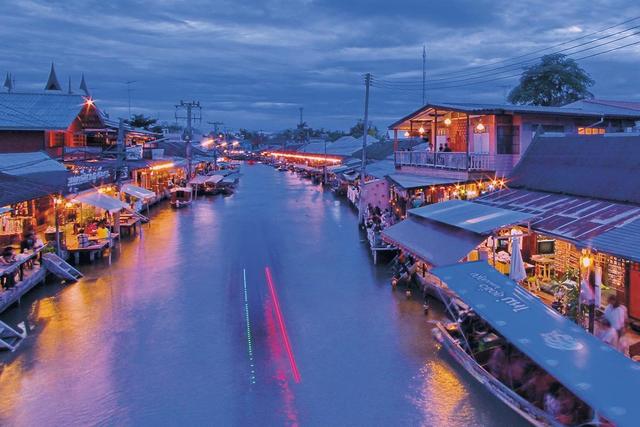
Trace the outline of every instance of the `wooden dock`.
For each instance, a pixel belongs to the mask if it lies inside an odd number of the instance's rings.
[[[16,303],[20,303],[22,297],[37,285],[44,283],[47,273],[47,269],[40,265],[36,265],[33,269],[25,269],[23,280],[17,282],[14,287],[0,292],[0,314]]]

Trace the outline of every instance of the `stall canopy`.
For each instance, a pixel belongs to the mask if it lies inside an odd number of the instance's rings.
[[[107,211],[111,213],[115,213],[120,211],[123,209],[129,209],[129,206],[125,203],[118,199],[98,192],[92,192],[76,196],[74,200],[81,203],[90,205]]]
[[[155,197],[155,193],[149,190],[136,186],[132,184],[126,184],[121,187],[121,191],[129,195],[137,198],[143,200],[149,199]]]
[[[452,179],[422,175],[404,174],[391,174],[387,176],[393,183],[406,190],[442,185],[447,185],[456,184],[458,181]]]
[[[210,183],[215,184],[223,180],[224,178],[224,176],[220,175],[214,175],[212,176],[208,176],[206,180],[205,181],[206,183]]]
[[[410,216],[409,218],[384,230],[382,234],[384,240],[413,254],[434,266],[451,264],[459,261],[466,256],[484,240],[485,236],[465,230]]]
[[[496,230],[513,225],[525,223],[536,216],[532,214],[505,209],[495,207],[462,200],[451,200],[443,202],[429,205],[419,208],[410,210],[410,214],[435,221],[477,233],[488,234]]]
[[[468,305],[511,343],[542,367],[576,395],[616,425],[623,426],[637,425],[640,415],[640,407],[637,403],[637,392],[640,388],[640,364],[631,360],[586,332],[577,325],[545,305],[537,298],[484,262],[457,264],[434,269],[430,272],[439,278]]]
[[[202,175],[198,175],[189,181],[190,184],[195,185],[200,185],[205,183],[208,177],[209,176]]]

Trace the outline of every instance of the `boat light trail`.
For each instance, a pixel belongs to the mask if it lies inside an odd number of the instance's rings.
[[[255,384],[256,380],[255,369],[254,357],[253,350],[253,343],[250,320],[249,313],[248,295],[246,273],[246,269],[243,269],[243,276],[244,298],[244,308],[246,324],[247,337],[248,349],[248,353],[251,371],[250,372],[250,380],[251,384]]]
[[[289,359],[295,383],[300,383],[301,379],[289,339],[279,302],[269,267],[265,267],[265,273],[267,282],[274,306],[276,316],[282,335],[285,347]]]

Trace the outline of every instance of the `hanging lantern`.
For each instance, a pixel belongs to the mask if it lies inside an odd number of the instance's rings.
[[[485,127],[483,123],[481,122],[477,124],[476,129],[479,132],[483,132],[485,129]]]
[[[419,133],[422,134],[426,133],[425,132],[424,126],[423,128],[422,125],[419,129]]]
[[[444,123],[446,126],[450,126],[452,122],[450,118],[446,118],[444,119]]]

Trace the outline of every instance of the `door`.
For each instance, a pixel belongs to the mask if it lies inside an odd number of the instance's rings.
[[[636,319],[640,319],[640,264],[632,264],[630,267],[630,274],[629,293],[628,304],[629,316]]]

